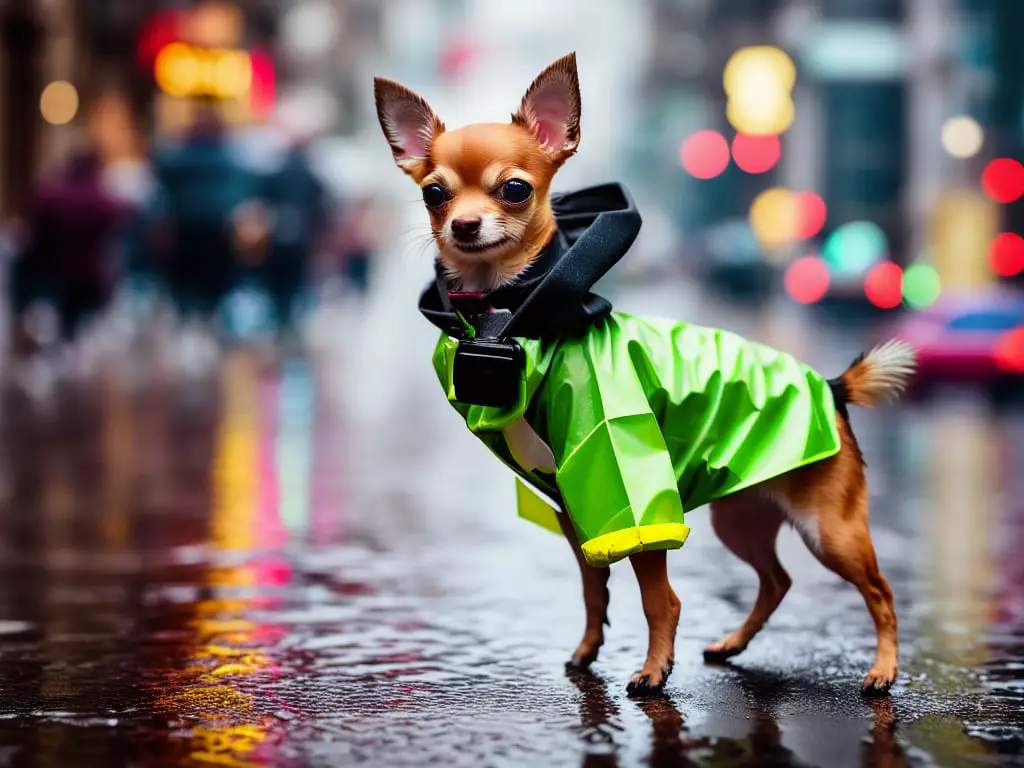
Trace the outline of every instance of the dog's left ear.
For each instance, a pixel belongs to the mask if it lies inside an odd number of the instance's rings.
[[[541,146],[549,153],[556,162],[561,163],[576,152],[580,141],[581,102],[575,52],[571,53],[550,65],[536,78],[527,91],[518,110],[512,117],[512,123],[525,127],[532,132]]]

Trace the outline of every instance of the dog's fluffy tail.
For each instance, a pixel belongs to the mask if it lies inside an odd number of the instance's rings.
[[[868,353],[857,358],[841,376],[829,382],[838,407],[845,409],[846,404],[869,407],[888,402],[894,402],[905,389],[915,370],[916,358],[914,349],[907,343],[897,340],[891,340],[871,349]]]

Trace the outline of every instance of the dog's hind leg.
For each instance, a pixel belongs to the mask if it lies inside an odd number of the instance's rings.
[[[644,613],[649,627],[649,644],[646,660],[641,670],[634,674],[626,689],[630,696],[642,696],[656,694],[661,691],[672,669],[674,661],[674,646],[681,605],[668,580],[666,564],[666,552],[662,550],[640,552],[629,557],[640,587]]]
[[[808,466],[769,482],[772,492],[784,507],[809,548],[822,564],[859,589],[875,625],[877,640],[876,658],[863,683],[863,692],[868,695],[884,695],[896,679],[898,668],[898,643],[897,620],[890,586],[880,572],[870,534],[868,516],[868,496],[864,467],[849,425],[840,417],[838,424],[842,445],[840,453],[819,463]]]
[[[563,513],[558,515],[559,522],[566,537],[571,545],[581,571],[586,618],[586,625],[582,640],[567,665],[578,668],[587,668],[597,659],[600,648],[604,641],[604,626],[607,622],[607,612],[609,601],[609,595],[607,584],[610,574],[610,569],[606,567],[600,568],[589,565],[584,558],[578,539],[568,514]]]
[[[704,656],[707,661],[721,661],[741,653],[753,638],[764,626],[781,602],[791,585],[791,579],[779,561],[776,552],[776,539],[783,520],[783,514],[776,504],[754,491],[747,491],[711,504],[711,523],[720,541],[738,557],[753,567],[759,578],[759,588],[754,607],[740,627],[705,648]]]

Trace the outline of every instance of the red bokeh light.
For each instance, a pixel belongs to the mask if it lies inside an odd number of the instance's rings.
[[[997,344],[994,354],[997,365],[1002,369],[1015,372],[1024,373],[1024,325],[1006,333]]]
[[[995,237],[990,245],[989,258],[992,269],[998,275],[1002,277],[1012,277],[1024,271],[1024,238],[1014,233],[1002,233]]]
[[[443,76],[447,79],[455,79],[464,73],[479,56],[479,47],[472,37],[458,37],[447,42],[442,49],[439,67]]]
[[[700,179],[710,179],[722,174],[728,165],[730,157],[729,143],[721,133],[711,130],[702,130],[691,135],[684,141],[681,150],[681,161],[685,170],[693,176]]]
[[[900,266],[890,261],[885,261],[877,264],[868,271],[865,280],[865,294],[869,302],[881,309],[891,309],[899,306],[902,300],[902,282],[903,272]]]
[[[982,176],[982,186],[986,194],[996,202],[1005,203],[1011,203],[1019,199],[1024,193],[1024,166],[1015,159],[1007,158],[998,158],[991,161],[986,167]]]
[[[154,13],[144,24],[139,34],[136,54],[139,63],[146,71],[152,71],[159,52],[167,45],[180,40],[180,29],[184,13],[179,9],[168,9]]]
[[[827,218],[827,207],[821,196],[813,192],[806,191],[795,194],[797,210],[797,228],[796,235],[798,239],[808,239],[814,237],[824,228]]]
[[[772,169],[779,161],[782,149],[779,137],[775,135],[753,135],[738,133],[734,138],[732,144],[732,157],[740,169],[751,174],[757,174],[764,173]]]
[[[276,98],[276,74],[273,60],[267,52],[260,49],[252,50],[250,57],[252,76],[251,94],[250,98],[252,112],[259,117],[266,117],[272,112]]]
[[[827,264],[819,257],[811,255],[799,258],[790,265],[785,274],[785,289],[787,293],[793,300],[803,304],[811,304],[820,301],[827,293],[831,281]]]

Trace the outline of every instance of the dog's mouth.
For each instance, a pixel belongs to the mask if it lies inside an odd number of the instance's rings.
[[[506,235],[496,240],[486,243],[471,243],[453,242],[453,248],[463,253],[472,254],[478,254],[488,252],[504,246],[511,242],[511,238]]]

